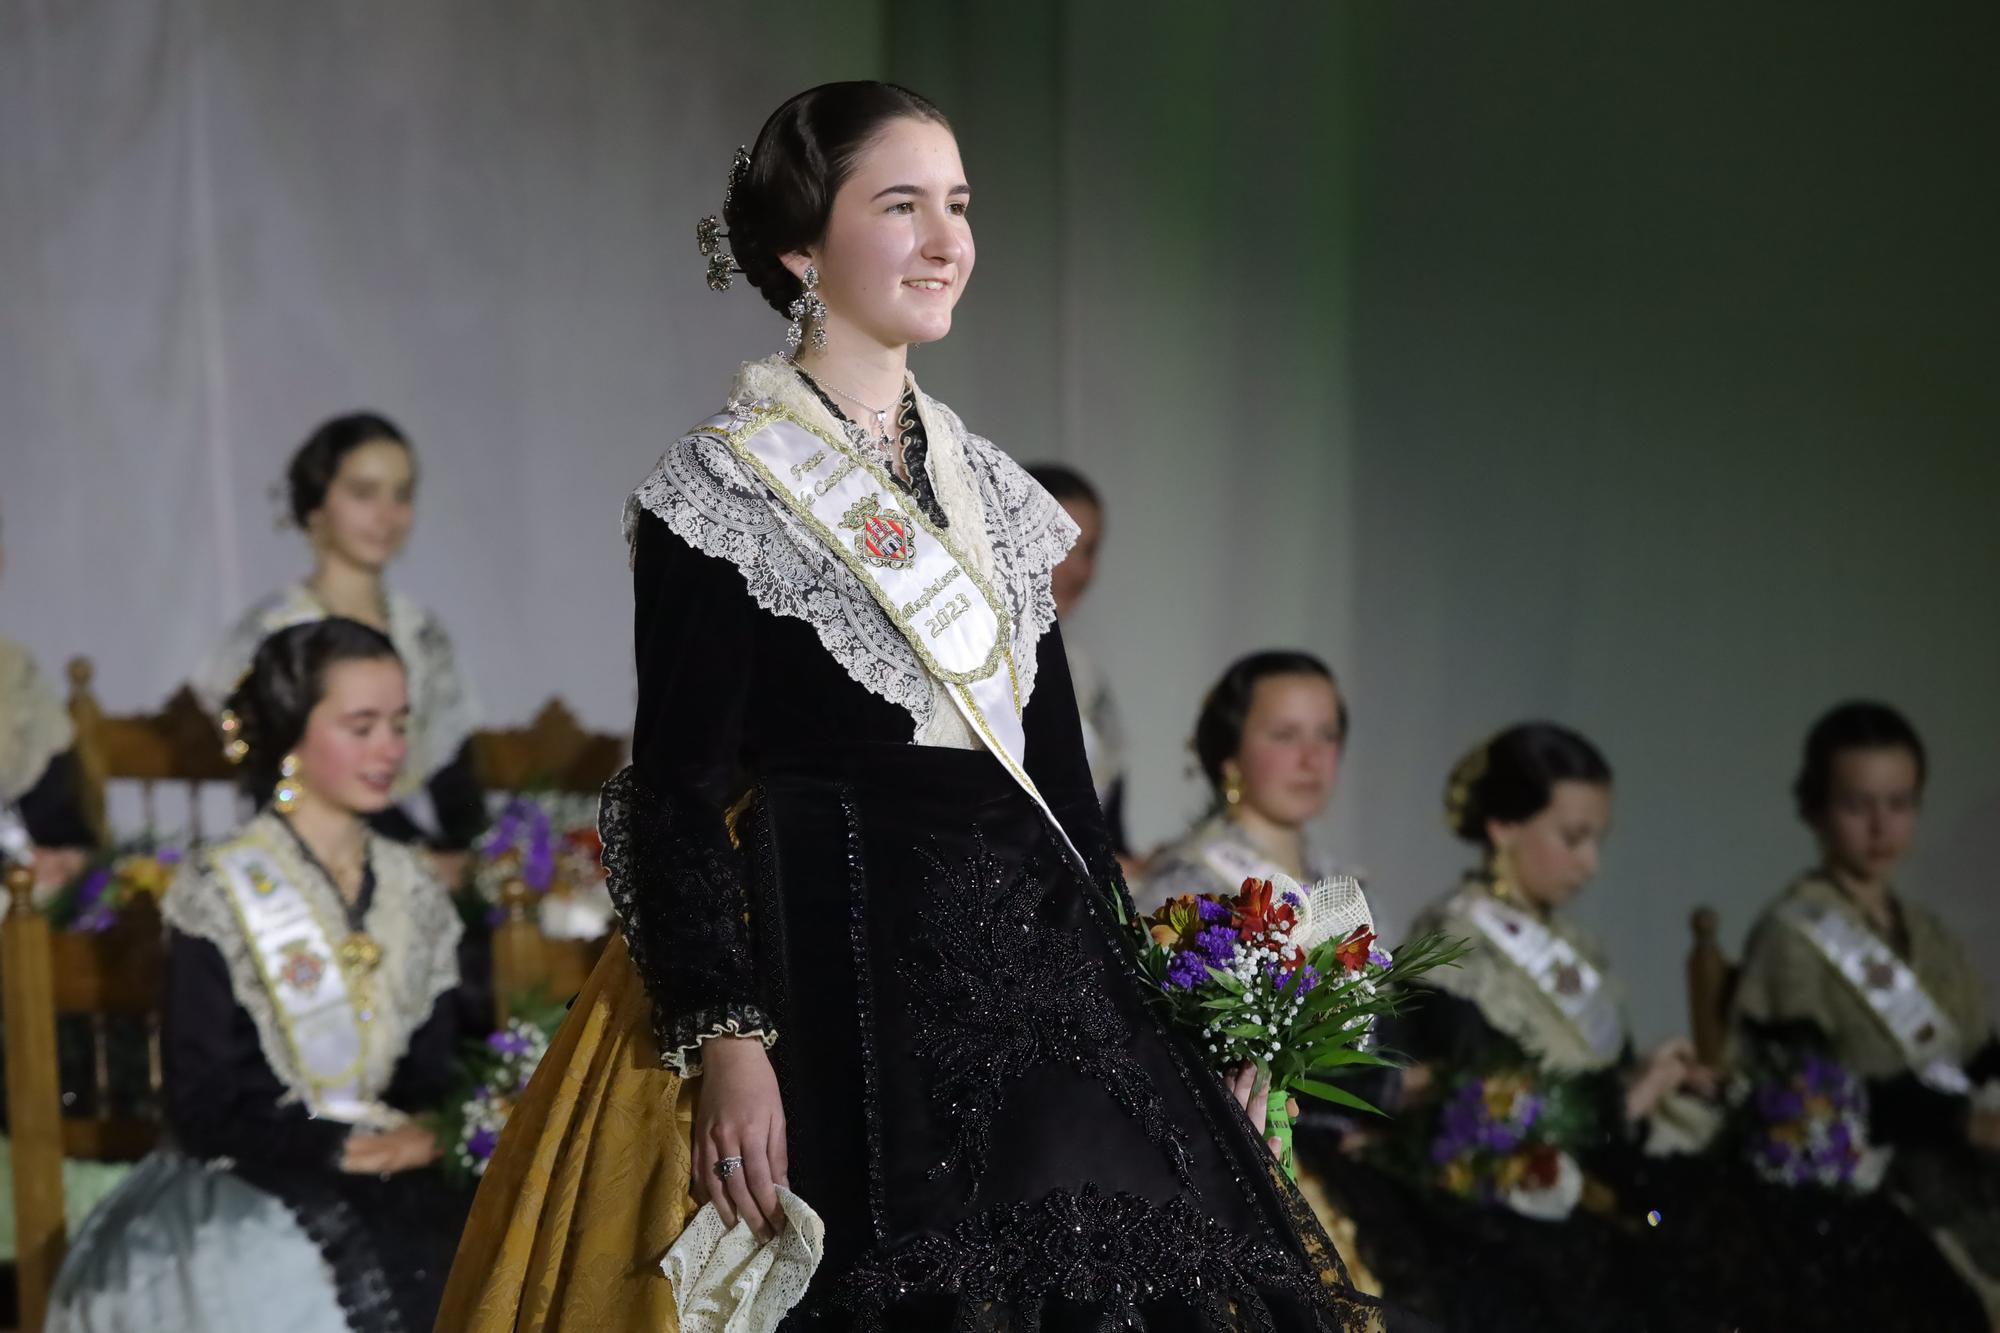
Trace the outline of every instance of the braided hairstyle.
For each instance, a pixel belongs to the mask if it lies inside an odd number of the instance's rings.
[[[284,757],[300,743],[311,713],[324,696],[328,669],[343,661],[401,659],[390,639],[375,628],[347,618],[331,617],[281,628],[263,639],[245,676],[225,703],[226,713],[235,719],[240,787],[261,807],[271,799]]]
[[[1534,818],[1551,804],[1556,783],[1574,780],[1608,788],[1613,772],[1601,752],[1582,734],[1553,723],[1533,722],[1511,726],[1469,752],[1454,766],[1446,788],[1446,820],[1453,833],[1464,841],[1490,847],[1487,823],[1516,824]]]
[[[732,182],[722,216],[736,265],[776,312],[784,315],[803,287],[782,262],[780,256],[812,247],[824,237],[836,193],[851,175],[861,154],[889,121],[908,118],[950,127],[942,111],[927,99],[900,85],[876,81],[826,83],[791,97],[766,120],[750,153],[748,169]]]

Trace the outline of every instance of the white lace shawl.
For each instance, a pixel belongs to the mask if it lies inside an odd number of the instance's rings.
[[[40,676],[32,656],[21,645],[0,638],[0,807],[15,802],[35,786],[53,759],[74,744],[74,732],[66,710]]]
[[[410,749],[393,795],[401,802],[422,789],[433,774],[453,760],[479,724],[479,709],[457,666],[453,646],[439,619],[408,598],[390,589],[387,593],[388,635],[403,660],[407,674],[411,713],[407,737]],[[189,682],[194,694],[211,715],[217,714],[248,668],[261,641],[276,630],[325,618],[328,612],[303,582],[279,590],[250,607],[216,646]]]
[[[682,437],[664,456],[654,474],[627,500],[624,521],[628,543],[643,512],[651,512],[697,551],[733,563],[760,608],[811,623],[827,651],[855,682],[911,714],[915,743],[966,749],[980,746],[939,683],[927,673],[905,638],[859,580],[719,439],[696,432]],[[1013,626],[1013,656],[1023,707],[1031,696],[1036,676],[1036,645],[1056,617],[1048,575],[1076,540],[1077,528],[1059,504],[1003,451],[967,430],[954,412],[917,389],[917,403],[928,441],[927,469],[956,545],[1005,601]],[[761,403],[779,402],[837,437],[840,425],[782,356],[743,365],[726,408],[741,421]]]
[[[1203,819],[1184,835],[1155,855],[1132,895],[1141,912],[1154,912],[1169,899],[1185,894],[1237,894],[1242,884],[1228,881],[1206,858],[1207,849],[1218,843],[1229,843],[1262,859],[1269,858],[1225,812],[1216,812]],[[1303,882],[1309,885],[1334,874],[1336,869],[1307,842],[1302,845],[1306,874]]]
[[[383,951],[367,1020],[363,1027],[364,1063],[361,1096],[376,1100],[386,1091],[414,1032],[429,1016],[438,998],[459,983],[457,947],[463,929],[457,912],[418,850],[371,834],[368,855],[375,877],[374,895],[362,924]],[[163,900],[162,917],[170,927],[216,945],[227,964],[235,999],[253,1018],[264,1058],[288,1091],[286,1103],[304,1099],[306,1086],[274,1001],[265,986],[251,942],[245,936],[212,855],[249,842],[273,860],[285,883],[301,891],[330,944],[336,946],[349,933],[340,891],[307,855],[278,815],[265,810],[223,843],[187,857]]]

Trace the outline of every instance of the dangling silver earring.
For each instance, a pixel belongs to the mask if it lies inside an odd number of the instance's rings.
[[[795,358],[804,340],[805,326],[810,321],[814,351],[824,351],[827,341],[824,325],[828,309],[817,293],[819,278],[816,266],[808,264],[801,279],[803,292],[789,304],[788,311],[790,322],[786,331],[786,343],[789,351]]]

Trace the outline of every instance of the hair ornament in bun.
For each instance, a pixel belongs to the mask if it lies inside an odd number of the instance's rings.
[[[697,247],[706,260],[706,283],[712,291],[725,292],[732,286],[734,276],[742,271],[736,264],[734,256],[722,246],[729,234],[723,227],[720,216],[713,214],[701,218],[696,227]],[[724,212],[730,207],[735,189],[747,176],[752,163],[747,147],[739,146],[734,157],[725,189]]]
[[[1451,771],[1448,781],[1445,807],[1446,823],[1454,834],[1462,833],[1471,804],[1474,789],[1487,773],[1490,760],[1491,739],[1480,743],[1460,759]]]

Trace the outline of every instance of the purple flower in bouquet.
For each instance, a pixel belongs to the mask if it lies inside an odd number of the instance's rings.
[[[1236,933],[1224,926],[1210,926],[1202,929],[1195,938],[1193,953],[1199,954],[1208,964],[1220,968],[1227,967],[1234,959],[1238,942]]]
[[[1280,963],[1266,964],[1265,974],[1279,995],[1294,998],[1311,992],[1320,980],[1320,972],[1310,964],[1303,964],[1296,969],[1288,970]]]
[[[1186,990],[1192,989],[1208,979],[1210,974],[1205,960],[1197,951],[1189,950],[1175,955],[1168,964],[1165,979],[1166,986]]]
[[[526,1036],[510,1028],[494,1032],[485,1039],[489,1047],[504,1054],[518,1055],[527,1053],[531,1048],[531,1042]]]
[[[555,848],[548,813],[533,801],[523,798],[509,803],[498,816],[483,849],[488,858],[497,859],[511,852],[519,852],[522,879],[536,892],[546,892],[554,882]]]
[[[490,1158],[497,1144],[498,1133],[489,1128],[482,1126],[469,1135],[466,1145],[467,1152],[476,1160],[482,1162]]]
[[[1199,920],[1205,925],[1227,925],[1232,919],[1231,909],[1225,904],[1207,897],[1196,898],[1196,904]]]
[[[1804,1094],[1789,1083],[1769,1083],[1758,1087],[1756,1095],[1757,1112],[1766,1122],[1777,1123],[1795,1120],[1805,1113]]]
[[[1387,952],[1371,945],[1368,951],[1368,962],[1374,966],[1385,971],[1391,968],[1393,963],[1392,956]]]

